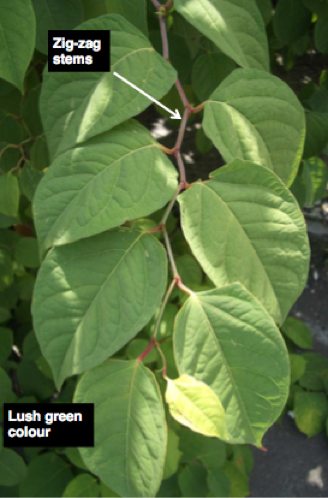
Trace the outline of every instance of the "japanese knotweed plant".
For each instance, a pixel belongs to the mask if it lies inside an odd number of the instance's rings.
[[[37,277],[32,306],[35,330],[42,351],[51,368],[58,389],[69,376],[81,375],[73,398],[77,402],[95,402],[95,447],[80,449],[85,465],[114,491],[123,496],[152,496],[159,490],[167,451],[167,407],[172,418],[195,432],[234,444],[250,444],[261,447],[263,435],[281,413],[288,395],[290,379],[287,349],[279,329],[306,282],[309,260],[309,246],[303,216],[289,188],[295,178],[302,155],[305,133],[305,112],[290,87],[269,72],[268,46],[264,24],[255,0],[176,0],[163,3],[151,0],[160,24],[162,56],[155,50],[143,32],[117,13],[100,16],[82,23],[77,29],[111,30],[111,73],[44,73],[40,107],[52,163],[36,190],[33,207],[38,238],[44,259]],[[173,9],[216,47],[231,69],[205,101],[193,107],[170,59],[167,19]],[[157,99],[163,98],[175,84],[181,103],[182,119],[174,147],[162,147],[141,124],[131,118],[147,108],[150,101],[112,75],[114,70]],[[202,118],[203,130],[228,164],[211,172],[209,180],[190,183],[181,151],[189,118],[197,112]],[[177,202],[183,236],[212,285],[203,291],[188,287],[180,275],[168,223]],[[171,353],[159,333],[162,319],[173,295],[186,295],[175,317],[172,342],[177,376],[168,376],[167,357]],[[134,359],[127,359],[124,347],[154,319],[148,346]],[[161,376],[146,366],[148,355],[157,349],[162,360]],[[162,209],[161,219],[155,225],[149,220]],[[7,78],[18,79],[16,72]]]

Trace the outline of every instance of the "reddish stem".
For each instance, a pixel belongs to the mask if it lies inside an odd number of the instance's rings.
[[[175,85],[176,87],[182,102],[185,108],[187,108],[191,109],[192,107],[188,99],[181,83],[179,79],[177,79],[175,83]]]
[[[138,362],[142,362],[147,355],[153,350],[156,345],[156,339],[153,337],[152,337],[149,342],[147,346],[143,352],[137,357]]]
[[[165,60],[169,60],[169,48],[167,31],[166,22],[166,18],[162,15],[160,15],[159,22],[162,41],[162,51],[163,57]]]

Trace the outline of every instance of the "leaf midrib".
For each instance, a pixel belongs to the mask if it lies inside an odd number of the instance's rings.
[[[204,308],[201,303],[200,299],[195,299],[196,304],[200,307],[204,315],[209,326],[209,330],[214,340],[218,347],[221,352],[222,358],[224,359],[224,363],[230,379],[230,382],[232,386],[242,412],[243,412],[245,417],[251,434],[255,442],[258,440],[255,434],[248,415],[245,405],[237,388],[237,384],[236,383],[231,369],[229,365],[224,352],[221,345],[208,316]]]
[[[251,239],[248,235],[243,226],[239,221],[236,215],[230,207],[228,202],[223,198],[221,196],[217,191],[211,188],[208,184],[212,181],[219,183],[215,180],[211,180],[204,182],[198,185],[205,187],[210,190],[210,192],[217,196],[220,200],[227,208],[231,214],[236,223],[241,229],[247,242],[249,247],[251,248],[256,257],[259,262],[261,268],[272,291],[272,293],[275,299],[275,306],[279,311],[280,316],[282,312],[276,294],[275,289],[272,284],[270,276],[267,271],[262,261],[258,252]]]
[[[108,284],[108,282],[112,276],[117,270],[123,261],[125,259],[135,246],[145,234],[140,232],[133,242],[128,248],[122,255],[111,271],[106,277],[96,293],[94,295],[85,311],[81,317],[78,325],[73,332],[68,346],[67,347],[65,355],[61,363],[61,367],[59,371],[59,379],[65,377],[62,373],[66,371],[66,363],[71,364],[71,349],[74,344],[89,313],[98,297],[102,292],[104,287]],[[70,372],[74,370],[74,363],[69,369]]]

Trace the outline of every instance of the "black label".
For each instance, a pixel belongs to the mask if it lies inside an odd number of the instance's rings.
[[[5,447],[90,447],[94,446],[94,405],[90,403],[46,403],[42,404],[36,403],[27,404],[13,403],[5,403],[3,409],[4,413],[3,436]]]
[[[94,71],[106,72],[110,72],[110,31],[106,30],[48,30],[48,68],[49,72],[96,72]]]

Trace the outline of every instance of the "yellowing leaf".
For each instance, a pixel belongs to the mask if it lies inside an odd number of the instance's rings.
[[[206,384],[187,374],[184,374],[175,380],[167,379],[167,387],[165,397],[169,407],[171,415],[179,422],[183,425],[206,436],[213,436],[222,439],[227,438],[227,431],[225,421],[225,411],[219,399],[212,389]]]
[[[231,285],[192,295],[184,304],[176,318],[173,338],[175,360],[180,373],[190,375],[211,388],[221,401],[225,411],[225,422],[227,426],[229,442],[233,443],[261,445],[263,435],[281,413],[287,398],[289,387],[289,364],[287,350],[279,330],[272,319],[260,303],[239,283],[235,282]]]

